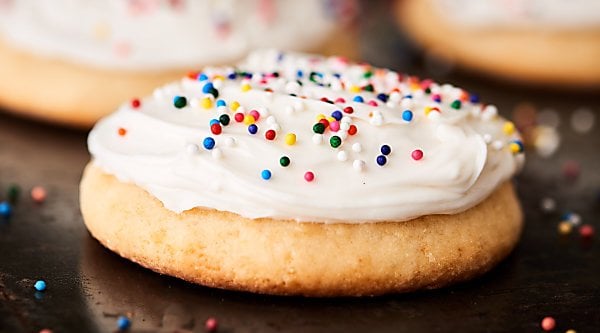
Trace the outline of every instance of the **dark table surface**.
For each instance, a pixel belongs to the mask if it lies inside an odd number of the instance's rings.
[[[571,127],[571,118],[576,108],[587,107],[600,117],[600,95],[573,91],[535,89],[447,72],[406,50],[411,46],[397,35],[381,15],[382,8],[365,22],[363,52],[365,58],[375,63],[448,81],[479,92],[483,100],[497,105],[502,114],[509,116],[527,104],[537,110],[553,108],[561,121],[557,131],[562,138],[560,147],[552,156],[544,158],[533,152],[528,153],[526,166],[516,180],[526,220],[521,241],[513,253],[491,272],[476,280],[440,290],[373,298],[315,299],[274,297],[224,291],[200,287],[148,271],[111,253],[90,237],[83,224],[78,207],[78,184],[83,167],[89,159],[85,142],[87,133],[53,127],[0,113],[0,200],[4,200],[10,184],[18,184],[22,191],[10,220],[0,222],[0,332],[35,332],[47,327],[56,332],[110,332],[116,330],[116,317],[122,313],[132,316],[133,332],[203,331],[203,323],[209,316],[218,319],[221,332],[364,332],[368,331],[389,332],[453,331],[470,332],[541,331],[539,324],[544,316],[553,316],[557,322],[557,333],[571,328],[581,332],[597,332],[600,325],[600,248],[597,240],[583,241],[576,230],[569,236],[559,236],[557,226],[564,212],[572,211],[581,215],[583,221],[599,229],[600,205],[600,128],[596,125],[589,133],[579,133]],[[35,185],[45,186],[49,198],[42,204],[34,203],[27,192]],[[570,161],[580,167],[577,179],[565,177],[563,167]],[[540,207],[541,199],[550,197],[556,200],[556,210],[545,213]],[[44,293],[36,292],[32,286],[37,279],[44,279],[49,287]],[[390,38],[370,39],[377,34],[384,34]]]

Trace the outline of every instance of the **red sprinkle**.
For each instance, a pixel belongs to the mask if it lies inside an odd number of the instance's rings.
[[[33,201],[37,203],[41,203],[44,202],[47,196],[47,192],[46,191],[43,187],[39,186],[34,186],[36,187],[33,187],[30,194]]]
[[[579,228],[579,232],[582,237],[585,238],[590,238],[594,236],[595,231],[593,226],[589,224],[584,224]]]
[[[216,319],[216,318],[211,317],[207,319],[205,323],[205,330],[208,332],[216,332],[218,328],[218,323]]]
[[[234,118],[236,122],[242,122],[244,119],[244,114],[239,112],[234,114]]]
[[[268,140],[274,140],[276,136],[276,132],[275,131],[271,129],[272,130],[267,130],[265,133],[265,138]]]
[[[351,135],[355,135],[357,132],[357,127],[354,125],[350,125],[348,130],[348,134]]]
[[[221,134],[222,130],[222,128],[220,124],[219,123],[215,123],[210,126],[210,128],[211,132],[215,135],[217,135]]]
[[[309,171],[307,171],[304,175],[304,179],[308,182],[312,182],[314,180],[315,176],[313,172]]]
[[[352,114],[354,111],[353,107],[349,106],[348,106],[344,108],[343,111],[345,113]]]
[[[541,322],[541,328],[546,331],[550,331],[554,329],[556,325],[556,322],[554,318],[549,316],[544,318],[543,319]]]
[[[127,132],[128,131],[124,128],[119,128],[118,131],[118,135],[121,136],[125,136]]]
[[[136,99],[131,100],[131,106],[136,109],[140,107],[141,105],[141,101],[139,99],[135,98]]]
[[[327,128],[329,127],[329,121],[326,119],[320,119],[319,122],[320,123],[324,125],[326,129]]]
[[[415,149],[417,150],[412,151],[411,156],[413,159],[417,161],[422,159],[424,154],[423,155],[423,151],[419,149]]]

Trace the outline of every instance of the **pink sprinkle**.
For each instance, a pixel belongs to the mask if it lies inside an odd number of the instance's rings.
[[[46,328],[41,330],[40,329],[39,333],[53,333],[52,330]]]
[[[417,161],[422,159],[424,154],[423,155],[423,151],[419,149],[415,149],[417,150],[412,151],[411,156],[413,159]]]
[[[39,186],[34,186],[36,187],[33,187],[30,194],[31,194],[31,197],[35,203],[40,203],[44,202],[47,196],[47,192],[46,191],[43,187]]]
[[[367,104],[371,106],[378,106],[378,103],[376,101],[372,100],[370,100]]]
[[[590,238],[594,235],[595,231],[593,226],[589,224],[584,224],[579,228],[579,232],[582,237],[585,238]]]
[[[260,117],[260,113],[256,110],[253,110],[248,113],[256,120],[254,121],[258,121]]]
[[[344,98],[338,97],[340,98],[335,99],[335,103],[344,103],[346,102]]]
[[[214,332],[216,331],[218,327],[218,323],[216,319],[217,318],[211,317],[207,319],[205,323],[205,330],[208,332]]]
[[[309,171],[307,171],[304,175],[304,179],[308,182],[312,182],[314,180],[315,176],[313,172]]]
[[[334,121],[330,123],[329,122],[329,127],[331,131],[336,132],[340,129],[340,125],[339,121]]]
[[[555,319],[549,316],[542,319],[541,324],[542,329],[546,331],[550,331],[554,329],[556,325],[556,323]]]

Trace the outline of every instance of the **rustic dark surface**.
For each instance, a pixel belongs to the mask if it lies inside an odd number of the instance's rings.
[[[408,44],[399,37],[369,39],[378,35],[394,35],[388,21],[370,18],[365,25],[365,57],[375,63],[442,79],[479,92],[483,100],[497,105],[504,115],[509,115],[516,106],[527,101],[539,109],[552,107],[560,114],[562,143],[557,153],[546,159],[529,152],[527,165],[517,180],[518,190],[525,213],[526,223],[521,241],[514,252],[494,270],[479,279],[442,290],[374,298],[350,299],[313,299],[272,297],[222,291],[192,285],[148,271],[109,252],[89,236],[83,224],[78,207],[78,182],[87,159],[86,133],[57,128],[0,114],[0,200],[5,200],[9,184],[17,184],[23,189],[11,219],[0,223],[0,332],[36,332],[43,328],[50,328],[57,332],[108,332],[116,330],[116,314],[133,314],[133,332],[170,332],[184,328],[201,333],[204,320],[211,316],[218,318],[221,332],[389,332],[452,331],[469,332],[540,331],[539,321],[549,314],[557,320],[557,333],[572,328],[580,332],[595,332],[600,326],[600,267],[598,237],[590,242],[583,242],[576,231],[568,237],[559,237],[556,227],[563,212],[571,210],[580,214],[585,222],[600,228],[600,129],[597,125],[587,134],[576,133],[570,126],[571,113],[584,105],[600,116],[600,95],[591,93],[540,90],[432,70],[430,64],[421,67],[419,59],[406,52]],[[567,160],[577,161],[582,171],[575,181],[563,177],[562,167]],[[48,199],[42,204],[33,203],[27,192],[35,185],[43,185],[48,191]],[[540,202],[544,196],[556,199],[557,211],[550,213],[541,212]],[[48,290],[39,294],[31,285],[42,277],[48,284]],[[375,9],[369,9],[370,17],[380,17]]]

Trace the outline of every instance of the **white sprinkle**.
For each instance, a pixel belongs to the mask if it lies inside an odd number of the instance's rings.
[[[340,131],[346,131],[350,128],[350,124],[346,122],[341,122],[340,127]]]
[[[383,118],[379,113],[378,115],[374,115],[370,120],[370,124],[376,126],[381,126],[383,123]]]
[[[277,122],[274,116],[270,115],[272,116],[267,117],[266,122],[267,120],[267,124],[272,125],[272,124],[276,124]]]
[[[295,111],[303,111],[304,109],[304,103],[302,101],[298,100],[299,101],[295,101],[293,106]]]
[[[354,160],[353,163],[353,168],[357,171],[363,171],[364,168],[366,163],[362,160]]]
[[[160,101],[164,100],[165,94],[163,90],[164,89],[158,88],[153,91],[153,96],[156,100]]]
[[[246,109],[242,106],[240,105],[235,112],[238,113],[246,114],[244,113],[246,113]]]
[[[225,140],[225,145],[228,147],[233,147],[236,143],[236,141],[234,137],[227,137]]]
[[[387,99],[395,104],[396,104],[401,101],[402,97],[400,93],[395,91],[389,95],[389,99]]]
[[[346,151],[342,150],[337,153],[337,158],[338,160],[344,162],[342,161],[346,161],[348,157]]]
[[[579,226],[580,225],[582,220],[580,215],[576,213],[571,213],[569,218],[569,222],[573,225],[575,226]]]
[[[198,108],[199,106],[199,99],[197,98],[192,98],[189,100],[189,104],[191,108]]]
[[[215,148],[211,150],[212,157],[217,160],[221,159],[222,155],[222,153],[221,149],[217,148]]]
[[[321,144],[323,141],[323,135],[317,133],[313,135],[312,139],[313,143],[317,144]]]
[[[486,121],[488,121],[492,119],[497,116],[498,111],[496,106],[492,105],[487,105],[483,110],[481,114],[482,119]]]
[[[504,144],[503,142],[499,140],[496,140],[492,142],[492,147],[497,150],[500,150],[504,148]]]
[[[219,89],[223,86],[223,80],[217,79],[219,80],[213,80],[213,87],[218,90]]]
[[[343,116],[341,120],[342,125],[344,123],[350,124],[351,122],[352,124],[352,118],[348,116]]]
[[[433,121],[437,121],[441,119],[441,113],[436,111],[432,111],[428,113],[427,117],[428,119]]]
[[[547,198],[543,198],[540,204],[542,211],[548,213],[555,211],[556,207],[556,202],[553,198],[545,197]]]
[[[191,155],[196,154],[199,150],[199,146],[195,144],[191,143],[190,143],[186,145],[186,149],[187,153]]]
[[[285,87],[285,91],[289,94],[294,94],[298,95],[300,91],[301,87],[296,81],[291,81],[287,83]]]
[[[571,117],[571,125],[574,131],[578,133],[583,134],[590,132],[594,126],[595,121],[595,117],[594,113],[590,110],[585,108],[580,108],[573,113]]]
[[[358,153],[362,151],[362,145],[358,142],[357,142],[352,145],[352,149],[353,151]]]
[[[484,141],[486,144],[490,144],[492,140],[492,136],[488,133],[484,133],[482,137]]]
[[[343,140],[344,140],[348,137],[348,133],[345,131],[339,131],[335,134],[338,136]]]
[[[219,111],[221,115],[224,114],[225,114],[229,111],[228,110],[226,106],[218,106],[217,109],[218,113]],[[190,105],[193,106],[191,101],[190,100]]]
[[[268,128],[269,129],[271,129],[277,132],[281,130],[281,128],[279,124],[277,123],[273,123],[275,124],[270,124]]]

